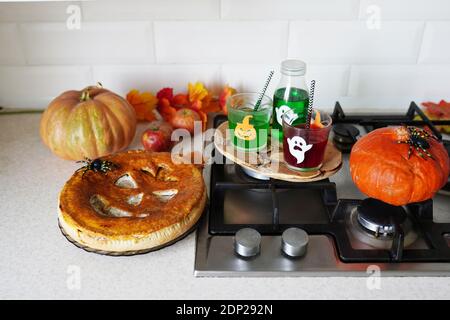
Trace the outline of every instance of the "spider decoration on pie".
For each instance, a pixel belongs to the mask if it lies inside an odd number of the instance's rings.
[[[117,255],[147,252],[167,245],[177,240],[193,228],[203,212],[206,200],[206,190],[201,172],[196,166],[189,164],[173,164],[170,153],[153,153],[142,150],[119,153],[94,160],[91,165],[97,160],[115,165],[113,170],[105,169],[108,174],[86,174],[81,170],[77,170],[62,189],[59,199],[59,224],[64,233],[81,247],[97,252]]]
[[[409,144],[408,157],[409,160],[414,149],[422,159],[426,159],[425,154],[429,158],[434,159],[428,150],[430,147],[430,143],[427,141],[431,138],[437,140],[435,136],[430,134],[425,130],[416,127],[408,126],[398,128],[400,138],[402,139],[397,141],[400,144]]]
[[[86,157],[85,160],[76,161],[78,162],[76,163],[81,163],[86,164],[74,172],[83,171],[82,178],[83,178],[85,174],[89,171],[100,172],[104,174],[107,174],[107,172],[112,170],[118,168],[118,166],[110,161],[100,159],[96,159],[92,160]]]

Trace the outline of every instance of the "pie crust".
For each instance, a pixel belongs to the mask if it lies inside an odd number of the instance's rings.
[[[83,171],[76,172],[65,184],[59,196],[58,217],[60,225],[67,235],[82,246],[101,251],[115,253],[146,250],[164,245],[180,237],[194,226],[204,211],[206,200],[206,190],[201,171],[193,164],[173,164],[170,153],[153,153],[142,150],[133,150],[100,158],[109,161],[118,166],[107,173],[87,171],[83,178]]]

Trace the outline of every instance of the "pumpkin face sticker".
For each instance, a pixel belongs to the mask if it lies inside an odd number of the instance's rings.
[[[242,123],[237,123],[236,127],[234,131],[235,136],[243,140],[250,141],[255,139],[257,135],[255,129],[253,125],[249,123],[250,119],[254,116],[250,115],[248,115],[243,118]]]

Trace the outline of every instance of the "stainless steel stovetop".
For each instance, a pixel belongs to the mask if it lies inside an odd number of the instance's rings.
[[[351,212],[342,222],[350,248],[340,247],[335,240],[336,235],[328,232],[321,233],[321,226],[326,225],[330,218],[330,210],[317,198],[317,193],[307,189],[291,189],[279,187],[275,192],[278,202],[279,217],[277,223],[283,226],[304,225],[315,232],[310,233],[306,254],[295,258],[289,256],[281,250],[282,243],[281,232],[270,232],[270,228],[273,224],[273,192],[269,189],[231,189],[224,193],[220,206],[211,206],[209,214],[204,216],[197,232],[197,239],[194,275],[200,277],[247,277],[316,276],[367,276],[379,270],[381,276],[450,276],[450,262],[441,262],[434,260],[414,261],[406,252],[400,261],[388,262],[373,255],[375,259],[359,259],[358,252],[368,252],[370,257],[371,250],[380,250],[380,246],[361,237],[355,227]],[[259,254],[252,257],[243,257],[235,252],[234,238],[236,230],[247,225],[263,226]],[[344,154],[344,161],[341,170],[329,180],[336,185],[337,199],[354,199],[349,202],[366,198],[354,185],[349,175],[348,156]],[[437,223],[450,223],[450,195],[438,194],[432,200],[432,222]],[[409,230],[405,230],[404,245],[411,252],[427,252],[430,248],[429,241],[423,238],[423,234],[414,227]],[[223,165],[221,177],[224,181],[238,182],[249,179],[236,164]],[[450,233],[446,233],[441,235],[445,248],[440,249],[450,251]],[[216,232],[217,215],[217,208],[220,208],[221,232]],[[204,169],[208,187],[211,174],[211,166]],[[358,253],[347,261],[344,250]],[[357,127],[363,132],[363,128]]]

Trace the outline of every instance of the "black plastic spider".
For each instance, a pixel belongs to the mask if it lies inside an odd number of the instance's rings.
[[[426,159],[424,154],[433,160],[435,158],[426,150],[430,148],[430,145],[427,139],[432,138],[438,140],[435,136],[430,134],[426,131],[422,129],[414,127],[408,126],[406,128],[409,135],[408,140],[401,140],[397,142],[400,143],[409,144],[408,156],[408,160],[409,159],[414,149],[416,150],[418,154],[421,158]]]
[[[112,170],[119,167],[118,166],[118,165],[106,160],[96,159],[92,160],[88,158],[84,158],[86,159],[84,160],[77,161],[77,163],[83,163],[86,165],[74,171],[77,172],[83,170],[82,179],[88,170],[89,171],[100,172],[104,174],[107,174],[107,172]]]

